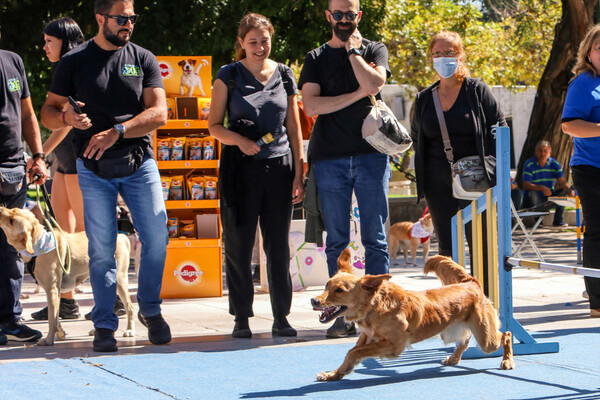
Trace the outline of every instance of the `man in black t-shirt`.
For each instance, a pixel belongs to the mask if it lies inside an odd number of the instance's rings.
[[[57,66],[47,99],[42,109],[42,121],[50,130],[73,125],[75,147],[78,154],[77,167],[84,203],[85,230],[89,240],[90,276],[95,303],[92,313],[95,328],[94,351],[110,352],[118,350],[113,332],[118,328],[118,319],[112,310],[116,297],[116,264],[114,256],[117,232],[116,207],[118,193],[125,200],[142,244],[137,297],[140,311],[137,316],[148,329],[149,340],[156,345],[171,342],[170,328],[161,315],[160,294],[168,240],[166,209],[162,195],[160,176],[153,156],[150,134],[166,123],[167,113],[165,93],[157,61],[153,54],[129,41],[137,18],[131,0],[96,0],[94,10],[99,29],[97,36],[64,55]],[[73,97],[83,112],[78,114],[68,100],[68,96]]]
[[[33,154],[33,163],[28,173],[31,181],[41,185],[46,180],[47,174],[39,127],[32,105],[23,62],[17,54],[8,51],[0,50],[0,205],[7,208],[21,208],[25,207],[27,186],[22,137],[24,137]],[[17,250],[8,243],[4,231],[0,228],[0,345],[6,344],[7,340],[23,342],[37,341],[41,336],[41,332],[30,328],[20,322],[22,309],[19,301],[24,273],[24,264]]]
[[[376,152],[362,137],[361,130],[363,120],[371,109],[370,95],[377,96],[389,75],[387,50],[383,44],[362,38],[357,28],[362,15],[358,0],[329,0],[329,7],[325,15],[332,28],[332,37],[327,43],[307,54],[298,85],[302,90],[304,107],[309,116],[319,115],[312,130],[309,159],[316,179],[324,225],[327,235],[325,250],[330,277],[337,273],[337,258],[350,241],[350,210],[353,191],[356,196],[360,214],[361,241],[365,248],[366,273],[373,274],[388,273],[389,265],[385,228],[388,212],[387,192],[391,173],[387,155]],[[328,329],[326,337],[344,337],[356,332],[354,325],[338,318],[333,326]]]

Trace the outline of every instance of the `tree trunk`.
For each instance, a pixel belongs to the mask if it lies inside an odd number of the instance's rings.
[[[562,166],[567,180],[570,174],[568,166],[573,147],[573,139],[561,130],[561,116],[569,82],[572,77],[571,68],[573,67],[579,46],[589,28],[594,22],[594,11],[598,0],[562,0],[562,17],[555,30],[555,37],[549,59],[538,86],[537,92],[526,138],[518,165],[517,181],[521,182],[523,165],[527,159],[533,156],[536,143],[541,140],[546,140],[551,143],[552,157],[558,160]]]

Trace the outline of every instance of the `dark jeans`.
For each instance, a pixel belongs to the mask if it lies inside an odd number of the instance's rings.
[[[19,301],[24,274],[24,265],[20,255],[12,245],[8,244],[4,231],[0,228],[0,326],[11,323],[21,315],[22,309]],[[25,177],[21,190],[17,194],[11,195],[3,195],[0,191],[0,204],[7,208],[23,208],[25,204],[27,186]]]
[[[530,190],[532,191],[525,191],[524,200],[523,204],[524,208],[528,208],[535,207],[540,205],[544,202],[548,200],[548,197],[546,196],[541,197],[538,191]],[[564,206],[557,206],[555,207],[555,211],[553,223],[555,225],[559,225],[563,223],[563,215],[565,208]],[[552,196],[565,195],[564,190],[560,189],[556,189],[552,191]]]
[[[455,199],[452,194],[451,181],[448,168],[448,175],[441,173],[428,177],[428,181],[425,185],[425,197],[432,219],[438,243],[438,251],[440,255],[448,256],[452,257],[452,242],[451,219],[458,211],[470,205],[471,201]],[[483,279],[484,292],[488,295],[487,280],[488,275],[487,264],[487,251],[486,218],[486,213],[482,213],[483,250],[482,248],[484,266],[483,271],[484,274]],[[470,222],[465,225],[465,234],[469,246],[471,257],[470,263],[471,269],[471,274],[473,273],[472,244],[472,235],[471,224]]]
[[[587,165],[579,165],[571,167],[574,184],[581,202],[582,211],[585,224],[585,231],[583,243],[583,267],[589,268],[600,269],[600,184],[600,169]],[[600,278],[584,277],[585,285],[589,296],[590,306],[591,309],[600,309]]]
[[[237,209],[226,206],[225,201],[220,201],[225,253],[226,277],[229,294],[229,313],[238,317],[246,318],[254,316],[252,307],[254,292],[251,270],[252,249],[254,244],[257,222],[260,224],[267,264],[267,276],[272,310],[274,318],[282,318],[289,314],[292,298],[292,286],[289,271],[290,258],[289,235],[292,207],[291,199],[293,175],[291,153],[285,156],[266,160],[250,160],[245,162],[237,177],[242,183],[243,196],[238,201]]]

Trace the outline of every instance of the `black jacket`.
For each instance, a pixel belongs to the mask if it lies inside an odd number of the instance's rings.
[[[491,130],[493,125],[507,126],[504,116],[490,88],[481,80],[468,77],[464,79],[467,86],[467,97],[475,125],[477,153],[485,166],[488,180],[493,187],[496,182],[495,174],[496,158],[495,138]],[[417,94],[414,110],[411,121],[411,136],[415,153],[415,169],[417,181],[417,195],[420,200],[424,195],[424,186],[423,177],[425,161],[423,156],[424,152],[424,140],[422,140],[422,118],[428,102],[432,103],[430,110],[434,110],[432,94],[432,89],[439,85],[439,81]],[[445,158],[445,154],[440,155]]]

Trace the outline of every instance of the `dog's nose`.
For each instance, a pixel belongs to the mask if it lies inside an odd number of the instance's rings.
[[[311,305],[314,307],[319,307],[321,305],[319,300],[316,298],[312,298],[311,301]]]

